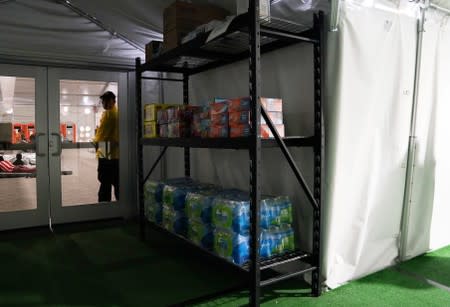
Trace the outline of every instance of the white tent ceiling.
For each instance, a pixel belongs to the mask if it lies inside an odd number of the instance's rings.
[[[0,59],[4,62],[29,62],[46,63],[67,65],[68,64],[100,67],[105,66],[122,67],[128,70],[134,66],[134,58],[144,56],[143,52],[145,44],[152,40],[162,40],[163,10],[173,1],[161,0],[134,0],[122,1],[100,0],[93,1],[89,0],[0,0]],[[319,9],[327,11],[328,0],[307,0],[305,5],[305,0],[284,0],[275,2],[272,7],[273,16],[283,16],[304,23],[310,23],[313,15],[299,13],[308,9]],[[235,13],[235,0],[196,0],[192,2],[209,3],[221,6],[229,10],[231,14]]]

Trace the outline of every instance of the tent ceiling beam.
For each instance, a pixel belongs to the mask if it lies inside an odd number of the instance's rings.
[[[450,9],[445,8],[432,3],[430,3],[430,7],[431,7],[440,11],[444,12],[448,14],[450,14]]]
[[[59,3],[65,6],[82,17],[84,17],[112,35],[122,40],[135,48],[140,51],[145,52],[145,48],[139,44],[131,40],[127,37],[124,35],[115,31],[106,25],[101,21],[94,16],[91,15],[87,13],[78,7],[74,5],[68,0],[55,0]]]

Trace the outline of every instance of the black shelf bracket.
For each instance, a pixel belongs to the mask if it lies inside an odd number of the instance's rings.
[[[271,119],[262,105],[260,105],[261,109],[261,113],[266,122],[275,138],[281,150],[289,164],[295,175],[298,181],[305,192],[307,197],[314,209],[318,209],[318,205],[316,200],[313,195],[304,178],[296,164],[290,152],[282,138],[280,136]]]
[[[165,146],[154,163],[143,181],[145,183],[149,178],[152,174],[161,160],[165,154],[168,148],[169,147]]]

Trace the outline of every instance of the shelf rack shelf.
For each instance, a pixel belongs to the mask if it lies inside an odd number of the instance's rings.
[[[141,145],[159,146],[163,147],[204,148],[229,149],[249,149],[251,145],[251,137],[241,137],[239,138],[213,138],[209,139],[199,138],[145,138],[141,140]],[[283,139],[284,143],[289,147],[314,147],[314,137],[288,137]],[[263,148],[278,148],[278,145],[275,139],[264,139],[260,141]]]
[[[261,287],[312,272],[312,282],[311,289],[313,297],[321,294],[320,264],[322,177],[324,156],[323,103],[324,80],[323,76],[325,60],[323,47],[324,41],[324,16],[322,12],[314,14],[314,23],[311,27],[272,17],[268,19],[259,19],[259,1],[251,0],[249,4],[249,12],[235,18],[224,33],[212,40],[208,40],[209,33],[199,35],[194,39],[160,55],[149,63],[141,64],[140,59],[136,59],[136,102],[138,146],[138,185],[139,191],[141,236],[145,238],[146,228],[150,225],[168,235],[178,239],[188,245],[193,246],[189,241],[171,233],[145,220],[143,201],[143,184],[155,169],[169,147],[177,147],[184,148],[184,162],[185,176],[190,176],[190,152],[191,148],[237,149],[249,151],[250,176],[249,180],[250,200],[250,237],[257,240],[250,239],[250,262],[238,269],[249,276],[250,306],[259,306]],[[249,85],[251,104],[251,137],[214,139],[192,138],[160,138],[150,139],[142,138],[142,80],[151,80],[183,82],[183,104],[189,104],[189,76],[249,58]],[[268,260],[261,260],[259,255],[260,219],[258,212],[261,194],[260,182],[261,168],[261,151],[265,148],[280,148],[313,209],[312,253],[298,251]],[[314,56],[314,135],[281,138],[263,107],[259,103],[261,88],[261,54],[303,42],[312,44]],[[292,147],[310,147],[314,153],[314,181],[312,191],[307,184],[290,151]],[[144,176],[143,169],[143,150],[144,146],[159,146],[164,148],[153,164],[149,173]],[[281,275],[277,275],[266,278],[266,272],[288,263],[293,264],[297,262],[301,264],[297,269]],[[259,135],[261,115],[274,135],[274,139],[261,139]],[[176,73],[183,75],[178,78],[149,77],[144,75],[146,71]],[[217,255],[195,246],[200,251],[216,259],[221,259]],[[222,263],[232,264],[224,259]]]

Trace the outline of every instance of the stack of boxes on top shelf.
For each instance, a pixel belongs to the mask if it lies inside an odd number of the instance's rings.
[[[182,43],[184,43],[196,38],[198,36],[223,26],[229,19],[234,17],[233,15],[240,15],[248,12],[249,4],[249,0],[236,0],[236,10],[231,13],[220,7],[209,4],[203,4],[189,3],[192,1],[186,1],[176,0],[164,10],[163,21],[163,26],[164,42],[152,41],[146,45],[146,63],[157,57],[162,53],[178,47]],[[270,0],[259,0],[260,6],[260,18],[267,20],[270,18]]]
[[[181,39],[200,26],[214,20],[222,20],[226,18],[229,12],[217,6],[202,4],[195,4],[177,0],[164,10],[164,37],[163,50],[166,51],[176,47],[181,43]]]
[[[219,138],[227,138],[246,137],[251,134],[250,100],[247,96],[242,98],[230,99],[216,98],[210,105],[202,107],[197,106],[169,105],[154,104],[145,106],[144,119],[144,137],[150,138],[155,137],[169,137],[173,138],[186,137]],[[283,121],[283,108],[282,99],[274,98],[261,98],[261,103],[264,107],[268,115],[281,137],[285,137],[285,127]],[[274,137],[267,124],[261,116],[261,138],[272,138]]]
[[[250,199],[248,193],[234,189],[224,190],[215,185],[198,183],[190,178],[178,178],[168,180],[164,182],[146,181],[144,188],[144,198],[145,214],[148,220],[161,226],[167,230],[176,234],[187,238],[195,244],[239,265],[245,264],[249,260],[250,252]],[[260,212],[262,232],[260,239],[261,243],[260,252],[262,258],[269,258],[295,250],[294,235],[292,227],[292,205],[288,197],[278,196],[262,196]]]

